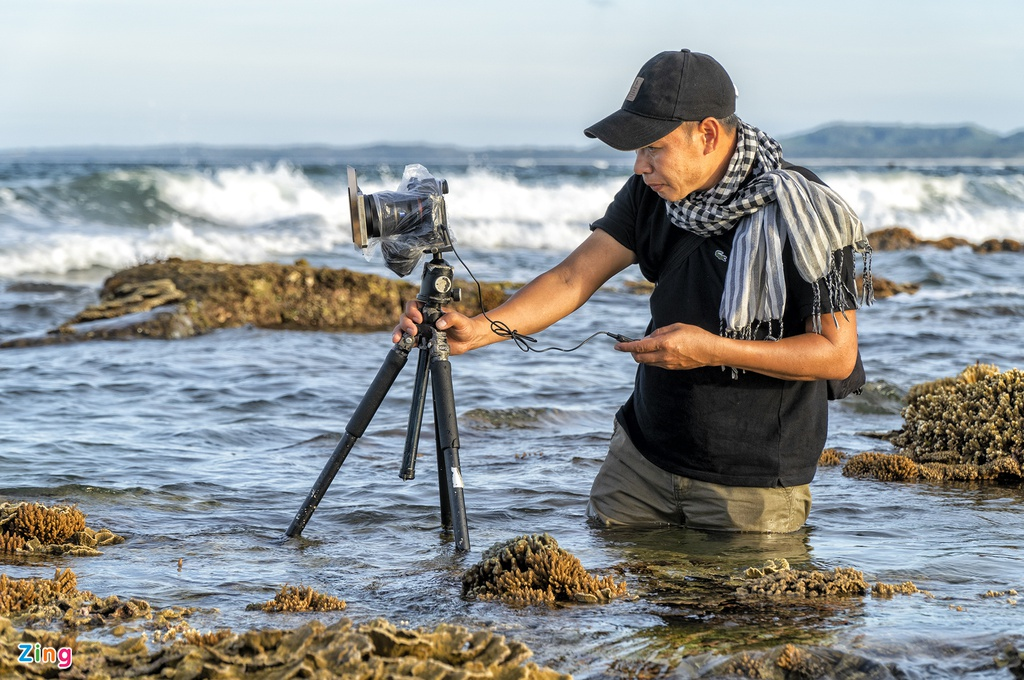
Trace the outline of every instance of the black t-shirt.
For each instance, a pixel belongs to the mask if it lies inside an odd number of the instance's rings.
[[[811,482],[827,435],[826,381],[787,381],[744,370],[735,376],[730,368],[706,367],[690,370],[668,370],[639,364],[633,394],[616,416],[644,457],[664,470],[695,479],[734,486],[792,486]],[[681,251],[689,240],[698,238],[671,224],[664,201],[644,184],[640,176],[633,175],[617,194],[603,217],[592,224],[591,229],[602,229],[635,254],[643,276],[656,284],[650,299],[652,319],[646,332],[678,322],[699,326],[713,333],[720,333],[719,309],[735,230],[704,239],[687,257]],[[783,319],[783,337],[804,333],[805,319],[813,314],[813,286],[801,278],[792,261],[791,245],[784,248],[787,299]],[[843,260],[848,289],[853,290],[852,250],[847,249]],[[824,281],[819,281],[822,313],[832,311]]]

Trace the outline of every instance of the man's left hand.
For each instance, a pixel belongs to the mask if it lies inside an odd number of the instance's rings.
[[[632,342],[618,343],[614,346],[615,350],[632,353],[635,362],[672,370],[686,370],[714,364],[715,346],[722,338],[697,326],[679,323],[655,329],[650,335]]]

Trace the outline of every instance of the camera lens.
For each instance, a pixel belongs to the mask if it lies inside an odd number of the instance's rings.
[[[367,215],[367,231],[370,236],[389,237],[416,233],[421,230],[429,231],[433,229],[433,216],[430,208],[431,204],[422,195],[409,193],[391,192],[380,192],[369,196]]]

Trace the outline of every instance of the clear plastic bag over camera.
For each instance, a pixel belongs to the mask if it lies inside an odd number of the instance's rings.
[[[443,183],[432,176],[424,166],[417,164],[406,165],[399,191],[392,192],[380,192],[370,195],[379,221],[380,236],[369,238],[366,254],[368,258],[378,243],[387,266],[399,276],[405,276],[414,269],[423,253],[446,244],[444,239],[451,234],[440,234],[440,228],[446,228],[446,218],[443,194]]]

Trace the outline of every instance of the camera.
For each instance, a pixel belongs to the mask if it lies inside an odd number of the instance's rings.
[[[413,270],[423,254],[429,252],[436,253],[452,249],[452,238],[448,227],[444,196],[448,191],[447,181],[433,177],[425,167],[415,164],[406,166],[399,190],[365,194],[359,191],[355,169],[348,166],[348,188],[353,244],[367,256],[373,246],[379,243],[386,265],[399,276],[405,276]]]

